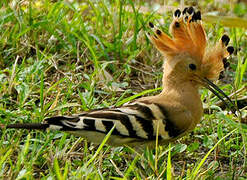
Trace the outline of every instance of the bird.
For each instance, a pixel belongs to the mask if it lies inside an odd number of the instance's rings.
[[[208,43],[205,31],[202,23],[201,12],[192,7],[186,7],[182,10],[178,9],[174,11],[172,22],[169,28],[169,34],[156,27],[152,22],[147,23],[148,31],[146,35],[163,56],[164,60],[163,67],[162,90],[159,94],[140,98],[134,101],[119,107],[114,107],[91,110],[70,116],[57,116],[45,118],[43,123],[21,123],[4,125],[0,125],[1,129],[9,129],[13,128],[18,129],[41,130],[57,130],[62,131],[83,137],[89,141],[97,144],[101,143],[107,133],[112,132],[106,143],[113,146],[128,146],[132,147],[141,146],[153,146],[156,142],[160,145],[175,141],[193,130],[200,121],[203,115],[203,107],[199,89],[203,87],[208,89],[226,104],[234,114],[236,110],[234,104],[231,100],[213,81],[218,80],[222,74],[229,65],[228,58],[234,51],[233,46],[228,46],[230,39],[225,33],[215,45]]]

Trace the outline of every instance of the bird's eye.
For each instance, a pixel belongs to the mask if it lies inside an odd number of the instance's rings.
[[[189,68],[192,70],[196,70],[196,65],[194,64],[189,64]]]

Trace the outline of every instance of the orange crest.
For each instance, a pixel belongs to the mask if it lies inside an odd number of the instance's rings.
[[[200,11],[195,12],[193,7],[185,8],[182,12],[178,9],[174,12],[174,17],[173,21],[170,25],[169,31],[172,36],[172,38],[165,33],[158,29],[150,22],[149,25],[153,30],[153,34],[148,36],[156,47],[168,60],[173,58],[175,56],[186,53],[188,54],[201,64],[201,68],[205,76],[210,79],[218,79],[220,72],[224,70],[224,68],[227,64],[226,59],[233,51],[233,47],[227,47],[229,41],[229,37],[225,35],[221,38],[220,42],[215,47],[210,50],[206,50],[207,42],[206,38],[206,34],[202,25],[201,16]]]

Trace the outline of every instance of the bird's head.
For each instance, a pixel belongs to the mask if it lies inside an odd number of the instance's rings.
[[[191,8],[186,8],[181,12],[178,8],[174,13],[174,18],[169,30],[172,37],[169,36],[156,27],[150,21],[149,25],[152,31],[153,32],[148,34],[149,38],[159,51],[165,56],[164,73],[163,82],[179,79],[179,80],[184,82],[188,81],[197,86],[203,85],[219,97],[222,95],[229,99],[212,81],[218,79],[225,68],[229,64],[226,58],[233,53],[234,49],[232,46],[227,46],[230,40],[227,35],[223,35],[217,44],[209,47],[207,43],[206,34],[202,25],[200,11],[195,11],[192,6]]]

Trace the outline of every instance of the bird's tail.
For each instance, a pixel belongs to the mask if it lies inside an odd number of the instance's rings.
[[[36,130],[47,130],[45,129],[49,128],[49,124],[43,123],[45,124],[39,123],[19,123],[15,124],[11,124],[4,126],[5,125],[1,125],[1,128],[11,129],[9,128],[21,129]]]
[[[49,129],[54,130],[64,130],[64,131],[73,129],[73,127],[71,126],[66,126],[64,122],[68,121],[72,122],[77,121],[80,119],[77,117],[72,117],[74,116],[69,117],[65,116],[55,116],[57,117],[46,118],[44,122],[45,123],[20,123],[4,125],[5,124],[0,124],[0,128],[3,129],[19,129],[36,130],[45,130]]]

